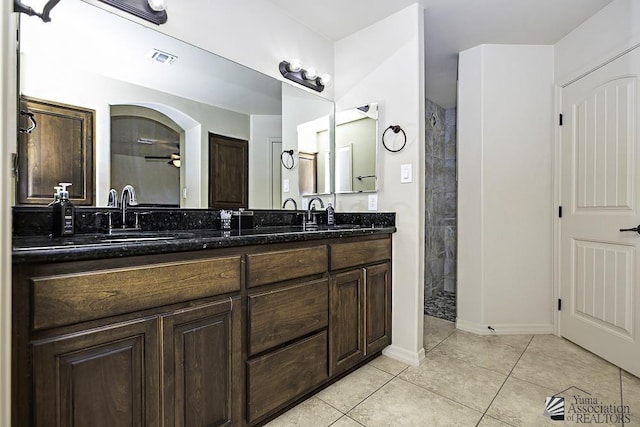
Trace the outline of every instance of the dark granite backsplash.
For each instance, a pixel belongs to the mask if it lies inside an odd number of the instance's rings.
[[[215,209],[129,208],[127,216],[127,223],[130,228],[135,222],[134,212],[139,212],[142,231],[210,230],[220,230],[220,211]],[[13,236],[29,236],[48,235],[51,231],[51,208],[43,207],[13,207]],[[120,210],[112,208],[77,207],[75,211],[75,234],[88,234],[105,233],[108,229],[108,221],[106,212],[112,212],[113,228],[120,228],[122,223]],[[241,217],[241,229],[279,226],[301,225],[305,211],[263,210],[247,210],[254,215]],[[366,227],[395,226],[395,213],[344,213],[336,212],[336,224],[350,224]],[[326,224],[326,212],[317,213],[318,224]],[[233,216],[231,226],[233,230],[238,228],[238,216]]]

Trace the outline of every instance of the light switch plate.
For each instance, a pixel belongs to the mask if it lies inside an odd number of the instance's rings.
[[[401,166],[401,178],[400,182],[403,183],[408,183],[412,182],[412,165],[410,164],[404,164],[402,165]]]
[[[289,179],[285,179],[287,178],[283,179],[283,192],[285,193],[289,193],[290,189],[289,183]]]
[[[378,198],[377,194],[371,194],[369,195],[368,196],[368,210],[371,211],[375,211],[377,210],[377,206]]]

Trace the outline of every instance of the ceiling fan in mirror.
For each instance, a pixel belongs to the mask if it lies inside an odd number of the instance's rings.
[[[145,155],[144,158],[146,160],[168,160],[167,164],[172,165],[178,168],[181,167],[181,157],[179,152],[173,152],[166,155]],[[164,144],[169,144],[176,147],[179,151],[179,142],[175,142],[165,141],[157,139],[151,138],[140,137],[135,141],[141,144],[147,145]]]
[[[152,160],[169,160],[166,164],[172,165],[178,168],[181,166],[181,157],[179,153],[171,153],[170,155],[164,156],[144,156],[145,159]]]

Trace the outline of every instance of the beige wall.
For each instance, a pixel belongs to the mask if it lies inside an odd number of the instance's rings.
[[[553,163],[553,46],[483,45],[460,53],[458,100],[458,328],[482,334],[491,333],[487,326],[492,326],[498,334],[517,333],[553,333],[552,229],[554,216],[552,179]]]
[[[392,211],[397,213],[397,232],[393,237],[393,344],[385,351],[388,355],[415,365],[424,358],[423,342],[424,212],[424,144],[425,139],[424,52],[423,8],[418,4],[413,5],[336,43],[336,110],[340,111],[379,100],[379,122],[382,130],[391,124],[399,124],[407,133],[407,145],[400,153],[390,153],[380,147],[378,207],[380,211]],[[367,211],[367,194],[337,194],[336,199],[336,211]],[[401,164],[411,164],[413,169],[413,183],[400,183],[400,168]]]
[[[0,350],[0,406],[0,426],[10,426],[11,414],[10,406],[11,332],[11,204],[5,201],[12,200],[11,170],[12,158],[11,154],[14,150],[16,138],[16,111],[15,94],[16,80],[15,71],[16,67],[15,50],[15,15],[9,12],[12,8],[13,1],[8,0],[0,0],[0,7],[0,178],[0,199],[6,203],[0,203]]]

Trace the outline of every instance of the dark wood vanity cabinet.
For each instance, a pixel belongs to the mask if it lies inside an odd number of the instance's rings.
[[[236,426],[260,424],[374,356],[391,342],[391,236],[379,235],[184,253],[59,263],[14,265],[14,349],[14,427],[61,425],[122,426]]]
[[[247,422],[252,423],[258,422],[308,392],[328,379],[328,327],[329,308],[328,249],[325,244],[308,247],[256,253],[247,255],[247,282],[249,289],[247,300],[247,325],[248,329],[246,373],[247,381]]]
[[[18,282],[24,289],[13,288],[18,297],[30,295],[32,303],[14,313],[15,342],[26,360],[14,360],[14,373],[24,382],[14,383],[15,393],[25,399],[14,399],[16,426],[72,426],[171,426],[242,425],[241,308],[240,296],[241,256],[233,256],[139,265],[122,265],[132,262],[125,260],[106,260],[111,267],[95,270],[99,262],[92,261],[18,268]],[[24,319],[17,326],[16,318]]]
[[[60,425],[65,426],[77,425],[108,426],[134,426],[155,425],[159,424],[159,365],[157,321],[151,318],[123,323],[33,342],[34,416],[34,426]]]
[[[331,307],[330,336],[330,375],[336,375],[356,365],[369,355],[374,354],[391,343],[391,287],[390,264],[391,249],[389,240],[373,240],[363,242],[331,245],[331,269],[348,269],[331,275],[330,298]],[[350,268],[365,263],[369,264],[356,268]]]
[[[221,426],[232,425],[234,420],[238,426],[241,420],[238,397],[241,392],[237,382],[235,386],[233,375],[240,376],[239,365],[234,358],[239,360],[240,352],[239,328],[240,322],[240,302],[237,298],[214,302],[164,315],[161,318],[163,365],[163,406],[164,426]],[[234,302],[236,306],[235,312],[233,308]]]

